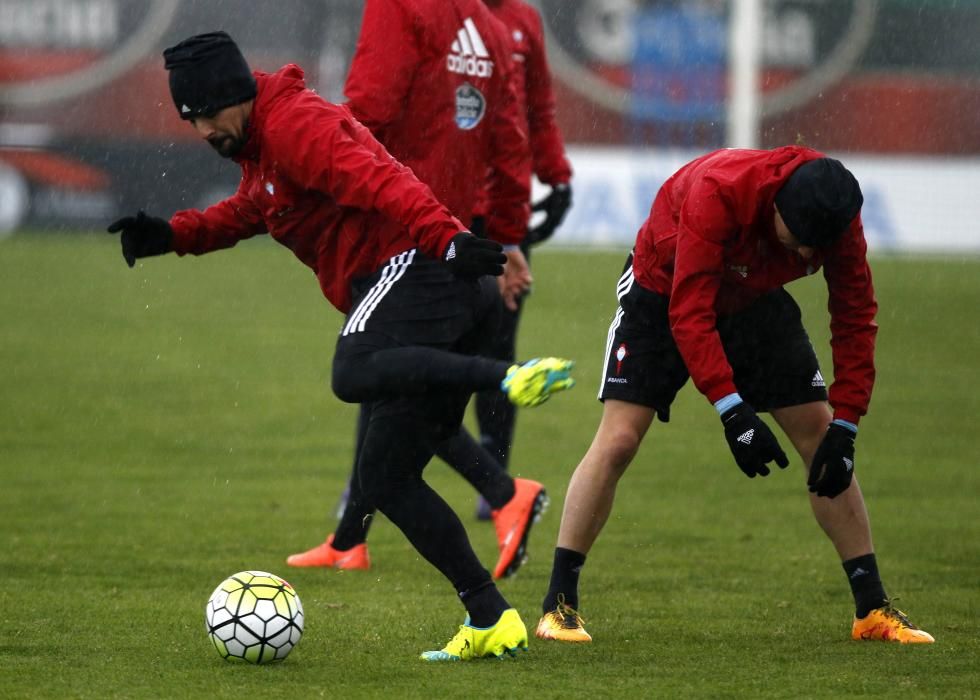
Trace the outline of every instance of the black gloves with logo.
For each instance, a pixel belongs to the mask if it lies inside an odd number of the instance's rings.
[[[807,481],[809,491],[823,497],[834,498],[848,488],[852,480],[854,468],[854,442],[856,433],[843,425],[831,423],[824,438],[815,453]]]
[[[528,244],[533,245],[543,242],[550,238],[563,221],[572,203],[572,192],[569,184],[563,183],[554,186],[549,194],[543,199],[533,205],[532,212],[543,211],[547,214],[543,221],[528,232],[527,238]]]
[[[478,238],[468,231],[458,233],[453,237],[443,254],[443,260],[456,276],[464,278],[475,278],[485,275],[499,276],[503,274],[507,258],[501,245],[497,242],[486,239]]]
[[[757,475],[766,476],[771,473],[766,463],[773,461],[781,468],[787,468],[789,461],[773,433],[749,405],[743,402],[725,411],[721,416],[724,427],[726,439],[739,467],[748,477],[753,478]]]
[[[106,230],[110,233],[121,232],[122,254],[129,267],[133,267],[137,258],[159,255],[172,251],[172,244],[173,232],[168,222],[161,218],[147,216],[141,209],[135,217],[124,217],[110,224]]]

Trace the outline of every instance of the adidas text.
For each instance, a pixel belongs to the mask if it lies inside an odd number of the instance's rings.
[[[484,59],[477,59],[473,57],[463,57],[450,54],[447,58],[448,70],[451,72],[469,76],[484,77],[491,77],[493,73],[493,69],[494,65],[492,61]]]
[[[451,51],[447,58],[447,67],[450,72],[468,76],[487,78],[492,76],[494,64],[489,58],[489,54],[486,47],[472,18],[467,18],[457,33],[457,37],[451,46]]]

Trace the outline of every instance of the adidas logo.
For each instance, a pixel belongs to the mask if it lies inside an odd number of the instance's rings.
[[[843,458],[843,459],[846,469],[848,472],[852,471],[853,467],[853,460],[850,459],[846,457]]]
[[[821,371],[817,370],[811,382],[811,387],[825,387],[826,385],[824,378],[822,376]]]
[[[737,441],[746,445],[750,445],[754,435],[754,429],[750,429],[738,437]]]
[[[859,567],[850,575],[850,579],[852,580],[860,576],[867,575],[869,572]]]
[[[185,103],[181,108],[181,112],[182,114],[186,114],[191,112],[191,110]]]
[[[472,19],[467,18],[457,33],[457,39],[451,44],[451,52],[447,58],[447,67],[450,72],[470,76],[482,77],[486,78],[492,76],[494,63],[490,60],[488,51]]]
[[[452,242],[449,247],[445,255],[445,260],[448,261],[454,259],[456,256],[455,244],[456,243]]]

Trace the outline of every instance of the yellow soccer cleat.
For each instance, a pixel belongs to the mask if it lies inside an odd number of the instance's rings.
[[[503,659],[516,656],[518,651],[526,651],[528,647],[528,640],[526,627],[515,609],[511,608],[504,611],[496,624],[488,628],[478,628],[471,626],[468,617],[455,636],[440,650],[423,652],[420,656],[420,660],[433,662],[446,661],[467,661],[483,658],[492,657]]]
[[[860,619],[855,618],[852,627],[852,640],[867,640],[890,641],[904,643],[934,643],[934,639],[930,634],[915,627],[908,619],[905,613],[894,607],[890,601],[886,601],[886,605],[873,610],[866,616]]]
[[[576,383],[569,373],[574,366],[572,361],[551,357],[533,359],[522,364],[511,366],[501,384],[501,388],[513,404],[523,407],[534,407],[544,402],[554,393],[569,389]]]
[[[587,643],[592,641],[592,637],[584,628],[584,621],[577,611],[565,604],[563,596],[559,596],[559,600],[556,609],[545,613],[539,621],[535,633],[538,638],[573,643]]]

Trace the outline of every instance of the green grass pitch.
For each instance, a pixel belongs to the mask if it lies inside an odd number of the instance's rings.
[[[127,268],[110,236],[33,233],[0,241],[0,698],[320,697],[801,697],[886,696],[975,697],[980,691],[980,441],[980,259],[873,258],[879,302],[878,383],[857,442],[857,472],[868,500],[882,573],[889,593],[939,642],[929,648],[849,642],[850,596],[837,557],[809,514],[801,463],[761,481],[744,479],[729,455],[716,414],[690,385],[680,394],[670,425],[655,424],[620,489],[616,508],[582,574],[582,609],[596,643],[580,648],[537,642],[518,661],[426,666],[416,656],[447,641],[464,616],[449,585],[415,553],[395,527],[381,518],[369,540],[375,568],[368,572],[289,570],[284,556],[316,544],[334,527],[332,509],[349,471],[355,412],[329,393],[329,365],[341,317],[322,298],[312,275],[286,251],[262,240],[198,259],[158,258]],[[512,470],[547,483],[553,505],[531,537],[531,560],[502,590],[533,628],[545,590],[567,480],[593,436],[601,409],[594,395],[624,252],[584,252],[535,250],[536,285],[523,322],[520,355],[559,354],[578,360],[578,388],[520,416]],[[204,605],[213,588],[228,575],[246,568],[270,570],[292,581],[308,613],[305,636],[285,664],[265,667],[230,665],[217,658],[204,633]],[[461,514],[478,554],[492,567],[497,552],[491,526],[473,520],[474,494],[456,474],[435,462],[426,476]],[[824,286],[820,276],[791,285],[829,376]]]

